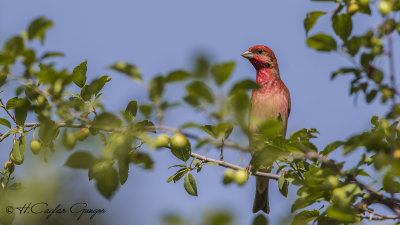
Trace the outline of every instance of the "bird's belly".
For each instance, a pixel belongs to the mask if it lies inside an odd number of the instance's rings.
[[[272,118],[277,118],[280,116],[282,117],[284,124],[283,124],[285,128],[288,115],[288,99],[286,95],[282,93],[272,92],[267,92],[260,90],[253,92],[252,97],[252,107],[251,112],[249,116],[249,120],[250,130],[256,131],[260,124],[266,120]]]

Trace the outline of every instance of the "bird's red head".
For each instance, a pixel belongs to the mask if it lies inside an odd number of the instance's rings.
[[[277,61],[274,52],[269,48],[263,45],[258,45],[251,47],[246,51],[242,54],[242,56],[248,59],[252,64],[257,71],[258,71],[265,68],[267,69],[271,69],[273,71],[278,69]]]

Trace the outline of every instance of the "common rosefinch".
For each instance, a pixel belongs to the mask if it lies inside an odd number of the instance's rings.
[[[289,91],[285,85],[281,80],[277,61],[273,51],[267,47],[262,45],[258,45],[250,48],[241,55],[248,59],[252,64],[256,70],[257,73],[256,82],[261,88],[252,92],[251,101],[251,109],[249,117],[249,128],[252,133],[257,133],[260,123],[270,118],[277,118],[281,115],[283,126],[282,132],[284,136],[286,134],[287,122],[290,112],[291,104]],[[268,196],[268,191],[269,179],[264,177],[256,177],[256,189],[255,198],[253,206],[253,214],[261,210],[266,213],[270,212]],[[270,172],[272,164],[262,169],[266,172]],[[252,143],[250,139],[250,147]]]

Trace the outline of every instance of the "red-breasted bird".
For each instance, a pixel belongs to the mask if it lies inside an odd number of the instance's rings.
[[[260,123],[270,118],[278,118],[280,115],[283,123],[282,135],[286,135],[287,123],[290,112],[291,106],[290,94],[288,89],[280,78],[280,75],[277,60],[273,51],[267,47],[262,45],[258,45],[250,48],[241,55],[248,59],[257,71],[256,82],[260,87],[259,89],[253,91],[251,97],[251,108],[249,116],[249,128],[252,133],[257,133],[258,127]],[[253,208],[253,214],[261,210],[266,213],[270,213],[268,194],[269,179],[264,177],[256,177],[256,190]],[[270,172],[271,166],[263,171]]]

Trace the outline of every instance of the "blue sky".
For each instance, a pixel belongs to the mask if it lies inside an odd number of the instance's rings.
[[[0,44],[4,43],[7,38],[24,30],[32,19],[39,16],[44,16],[54,21],[55,25],[47,34],[44,50],[59,50],[65,53],[67,57],[59,61],[59,66],[71,69],[88,58],[88,79],[109,73],[113,79],[104,90],[103,99],[108,110],[123,109],[130,100],[137,99],[140,103],[144,102],[147,95],[145,90],[129,79],[111,72],[106,68],[116,61],[125,60],[133,63],[139,67],[145,79],[180,68],[190,68],[190,62],[196,52],[208,52],[215,62],[233,60],[238,62],[231,80],[238,80],[246,78],[255,79],[255,72],[249,62],[239,55],[251,45],[265,44],[274,50],[279,63],[282,79],[291,91],[292,109],[288,125],[288,133],[304,127],[316,127],[321,133],[315,143],[321,147],[334,140],[345,139],[355,132],[369,128],[369,118],[375,114],[382,115],[386,109],[376,102],[367,106],[361,98],[354,105],[354,98],[348,96],[348,79],[342,78],[330,82],[330,73],[340,65],[345,65],[349,62],[338,54],[322,54],[309,49],[305,44],[305,36],[303,22],[306,12],[316,9],[331,10],[333,5],[295,0],[280,1],[262,0],[246,1],[212,0],[194,1],[176,0],[164,1],[158,0],[136,1],[99,1],[89,0],[85,1],[19,0],[12,1],[0,0]],[[161,215],[166,211],[179,212],[188,217],[197,217],[198,213],[210,207],[217,207],[229,209],[235,212],[238,224],[248,224],[253,217],[251,210],[254,191],[254,177],[243,187],[221,185],[223,168],[206,168],[203,173],[195,174],[198,183],[199,197],[195,198],[186,194],[182,184],[168,184],[164,181],[174,172],[165,168],[177,162],[169,152],[156,152],[152,154],[156,163],[155,171],[145,171],[134,167],[128,181],[113,198],[111,202],[104,201],[96,191],[88,194],[110,211],[104,217],[118,221],[118,224],[157,224]],[[291,202],[280,195],[276,183],[272,180],[270,193],[271,197],[271,220],[276,221],[286,216]],[[167,124],[173,126],[193,117],[194,113],[184,108],[183,111],[174,111],[166,115]],[[77,173],[79,185],[89,190],[94,190],[93,183],[88,183],[85,173],[64,169],[64,173]],[[375,17],[371,19],[357,15],[354,23],[361,27],[356,32],[362,32]],[[311,33],[321,30],[332,32],[327,16],[319,22]],[[238,163],[238,154],[232,153],[227,157],[231,162]],[[217,157],[217,151],[202,152],[211,156]],[[173,98],[177,94],[170,88],[167,95]],[[3,160],[8,155],[2,151],[0,155]],[[293,199],[296,193],[292,192],[288,195]],[[4,94],[6,99],[10,98],[11,94]],[[0,145],[3,150],[6,142]]]

